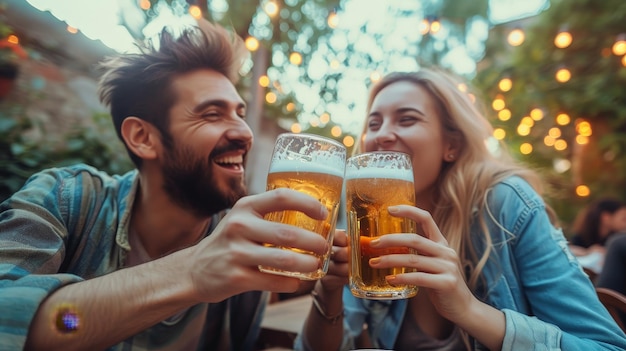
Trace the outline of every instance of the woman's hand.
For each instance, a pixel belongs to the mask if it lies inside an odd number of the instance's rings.
[[[374,248],[407,247],[415,250],[418,254],[393,254],[371,259],[369,264],[374,268],[408,267],[415,268],[415,272],[401,274],[387,277],[388,282],[395,285],[408,284],[427,289],[431,301],[441,315],[454,322],[463,319],[474,303],[478,301],[471,292],[464,279],[458,254],[452,249],[434,221],[429,212],[412,206],[401,205],[389,207],[389,213],[395,216],[408,218],[414,220],[419,228],[420,226],[424,236],[413,234],[392,234],[384,235],[369,244]]]

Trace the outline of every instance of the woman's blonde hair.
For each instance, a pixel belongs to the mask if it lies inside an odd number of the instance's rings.
[[[467,91],[468,85],[455,76],[441,70],[429,69],[422,69],[416,72],[399,72],[389,74],[371,88],[367,108],[368,114],[374,99],[380,91],[391,84],[402,81],[415,84],[427,90],[438,106],[440,113],[444,140],[455,139],[460,147],[455,162],[445,162],[436,185],[432,216],[451,247],[459,254],[469,288],[475,291],[482,271],[490,255],[492,242],[488,229],[483,218],[485,213],[489,214],[490,209],[486,208],[487,193],[495,184],[512,175],[520,176],[530,183],[540,195],[542,191],[538,175],[530,169],[516,164],[501,144],[498,152],[490,152],[486,143],[492,135],[492,126],[479,110]],[[485,251],[481,253],[475,252],[470,236],[471,223],[478,219],[486,245]],[[363,151],[362,138],[361,144],[356,147],[356,153]],[[365,125],[362,133],[367,132]]]

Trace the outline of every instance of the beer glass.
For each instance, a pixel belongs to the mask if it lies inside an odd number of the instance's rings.
[[[398,299],[411,297],[417,295],[417,287],[408,285],[391,285],[386,281],[385,276],[415,271],[408,268],[400,267],[377,269],[371,268],[368,261],[372,258],[397,253],[414,253],[414,250],[403,247],[379,249],[370,248],[369,242],[383,235],[394,233],[416,233],[416,225],[414,221],[405,218],[391,216],[386,208],[395,205],[415,205],[415,195],[412,165],[409,155],[398,152],[371,152],[348,158],[345,177],[348,227],[348,236],[350,256],[349,265],[349,283],[351,292],[355,297],[374,299]]]
[[[334,233],[342,191],[346,156],[346,148],[340,143],[334,140],[317,135],[284,133],[277,138],[271,160],[267,181],[267,190],[272,190],[278,188],[290,188],[309,195],[317,199],[327,208],[329,215],[325,220],[315,220],[298,211],[287,211],[273,212],[265,215],[265,219],[297,226],[317,233],[327,240],[329,249],[321,256],[317,255],[322,263],[320,268],[312,272],[291,272],[265,266],[259,266],[260,270],[264,272],[295,277],[305,280],[315,280],[324,276],[327,272]],[[290,247],[281,248],[314,255],[314,253]]]

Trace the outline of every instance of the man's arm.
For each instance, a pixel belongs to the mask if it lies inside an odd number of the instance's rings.
[[[70,344],[72,349],[104,349],[122,341],[184,309],[198,302],[193,299],[193,289],[188,279],[180,275],[185,268],[181,267],[189,250],[185,249],[160,259],[137,266],[117,271],[107,275],[81,282],[64,286],[50,295],[40,307],[31,324],[26,344],[25,350],[67,350]],[[57,319],[68,305],[78,316],[78,325],[75,331],[65,331],[57,329]]]

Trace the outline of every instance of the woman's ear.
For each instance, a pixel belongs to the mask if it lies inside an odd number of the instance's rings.
[[[443,157],[444,161],[449,162],[453,162],[458,159],[460,154],[462,143],[462,138],[460,132],[456,131],[448,134],[445,148]]]
[[[160,141],[156,129],[148,122],[136,117],[132,116],[124,119],[121,128],[121,134],[124,141],[128,148],[138,157],[145,160],[153,159],[157,158],[158,152],[160,148]]]

